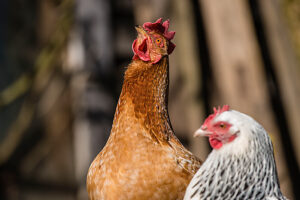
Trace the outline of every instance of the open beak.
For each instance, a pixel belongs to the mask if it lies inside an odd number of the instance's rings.
[[[197,132],[194,133],[194,137],[203,136],[209,136],[213,133],[209,131],[207,131],[207,127],[200,126],[202,127],[195,131]]]
[[[135,28],[138,33],[139,34],[140,34],[145,37],[148,35],[146,31],[140,26],[136,25]]]

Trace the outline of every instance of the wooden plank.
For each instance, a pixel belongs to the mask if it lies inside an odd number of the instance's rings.
[[[197,44],[197,39],[196,30],[192,5],[190,1],[175,0],[171,17],[173,26],[170,30],[176,30],[176,34],[174,41],[177,46],[174,52],[170,57],[170,84],[170,116],[176,134],[181,134],[188,139],[190,148],[191,151],[202,160],[208,155],[209,151],[208,143],[206,138],[193,138],[193,133],[202,125],[204,118],[204,103],[199,101],[199,96],[202,86],[200,66],[198,55],[199,55]]]
[[[225,0],[221,1],[213,0],[203,0],[199,2],[201,5],[208,37],[208,42],[211,55],[212,65],[212,70],[215,82],[215,87],[214,102],[217,104],[229,104],[232,108],[248,114],[253,117],[265,127],[268,131],[273,139],[275,148],[275,158],[277,162],[279,177],[284,194],[291,198],[290,181],[288,175],[282,147],[280,140],[278,128],[275,122],[274,115],[270,105],[270,100],[268,95],[266,79],[264,73],[262,61],[252,25],[251,17],[248,6],[247,1],[231,0]]]
[[[299,78],[300,74],[299,67],[299,62],[297,62],[296,56],[288,37],[287,29],[282,18],[283,17],[281,11],[278,6],[277,1],[265,0],[267,1],[258,1],[261,6],[264,23],[266,30],[267,37],[270,51],[276,73],[280,91],[282,95],[282,98],[286,114],[288,125],[289,127],[294,149],[296,153],[298,163],[298,167],[300,163],[300,145],[298,145],[300,140],[300,125],[299,121],[300,117],[300,108],[299,104],[300,100],[300,82]]]

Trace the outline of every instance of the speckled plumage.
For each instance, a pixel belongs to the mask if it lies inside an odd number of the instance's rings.
[[[167,105],[168,87],[168,72],[169,68],[168,61],[168,56],[164,56],[157,64],[153,64],[139,60],[135,60],[129,65],[125,75],[122,91],[118,103],[110,136],[107,143],[102,151],[98,155],[93,162],[90,167],[87,178],[87,188],[90,200],[137,199],[151,199],[155,200],[174,199],[183,199],[186,187],[200,166],[200,161],[191,153],[183,147],[174,134],[169,118]]]
[[[235,140],[224,145],[219,149],[214,149],[193,178],[187,189],[184,200],[197,200],[201,199],[210,200],[245,200],[261,200],[272,199],[283,200],[285,199],[280,190],[274,157],[272,144],[270,139],[263,127],[250,117],[237,111],[229,110],[217,116],[215,120],[230,122],[237,136]]]

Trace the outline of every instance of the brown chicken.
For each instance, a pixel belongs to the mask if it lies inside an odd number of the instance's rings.
[[[87,176],[87,188],[90,200],[154,199],[152,200],[175,199],[183,199],[186,188],[194,174],[196,173],[202,162],[197,158],[182,145],[174,134],[170,121],[168,113],[168,94],[169,66],[168,55],[174,50],[175,46],[171,41],[175,34],[175,32],[168,31],[169,24],[168,20],[163,23],[161,18],[154,23],[146,22],[143,27],[137,26],[138,37],[133,43],[132,48],[134,52],[134,56],[132,61],[125,73],[123,86],[116,110],[110,136],[105,146],[92,163]]]

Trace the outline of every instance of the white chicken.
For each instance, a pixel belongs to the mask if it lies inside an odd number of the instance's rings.
[[[261,125],[248,115],[230,109],[226,104],[223,108],[214,109],[214,113],[209,116],[201,127],[195,132],[195,136],[208,136],[210,145],[213,149],[209,156],[194,176],[187,189],[184,199],[186,200],[211,199],[215,200],[250,199],[282,200],[286,199],[281,192],[274,157],[272,143],[267,133]]]

